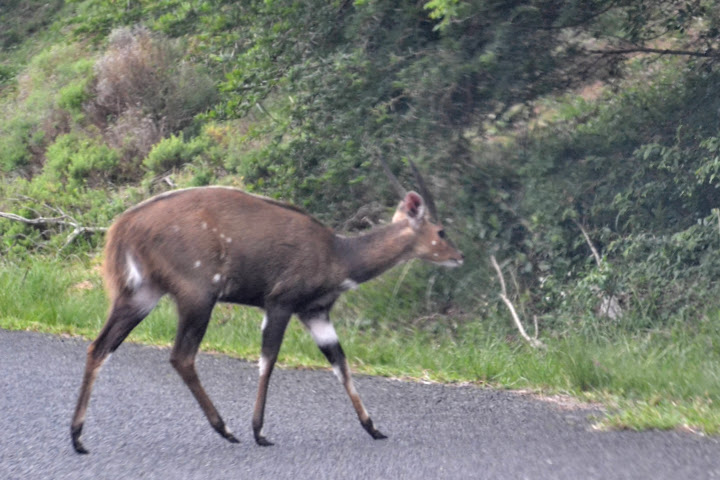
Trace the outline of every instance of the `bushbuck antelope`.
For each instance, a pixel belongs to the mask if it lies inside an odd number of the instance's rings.
[[[76,453],[88,453],[80,439],[93,383],[103,362],[117,349],[134,327],[146,317],[164,295],[169,294],[176,303],[179,321],[170,361],[196,399],[213,428],[228,441],[237,442],[201,385],[195,367],[195,358],[215,304],[224,301],[264,308],[258,390],[252,420],[255,442],[260,445],[273,445],[262,433],[268,384],[290,316],[295,313],[305,326],[343,384],[364,429],[375,439],[386,438],[374,425],[353,384],[349,367],[329,317],[330,310],[341,293],[377,276],[400,262],[418,258],[449,267],[462,265],[464,256],[446,238],[442,226],[434,220],[434,205],[415,192],[406,193],[389,224],[352,238],[339,235],[299,209],[287,204],[224,187],[202,187],[173,191],[156,196],[128,210],[119,217],[108,231],[105,253],[104,278],[111,301],[109,316],[99,335],[88,347],[85,371],[71,427],[71,438]],[[429,198],[423,183],[419,188]]]

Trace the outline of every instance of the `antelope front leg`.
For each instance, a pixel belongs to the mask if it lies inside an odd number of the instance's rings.
[[[331,364],[335,374],[342,383],[350,399],[362,426],[374,439],[386,439],[387,437],[375,428],[372,420],[355,388],[346,358],[333,326],[329,319],[329,311],[315,312],[311,315],[304,315],[300,317],[302,322],[306,325],[319,348]]]
[[[291,315],[291,311],[275,308],[268,308],[263,324],[261,354],[259,361],[259,378],[258,391],[252,421],[253,432],[256,443],[261,446],[270,446],[274,445],[263,435],[264,414],[270,377],[277,359],[287,325]]]

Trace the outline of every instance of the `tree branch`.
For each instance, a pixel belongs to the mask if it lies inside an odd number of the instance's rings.
[[[0,218],[4,218],[13,221],[15,221],[35,226],[40,225],[56,225],[68,227],[72,227],[73,231],[68,236],[60,250],[62,250],[68,246],[79,236],[86,233],[92,233],[105,232],[109,229],[105,227],[88,227],[80,225],[77,221],[63,212],[59,209],[57,209],[62,215],[58,217],[47,217],[27,218],[16,214],[5,212],[0,212]]]
[[[594,245],[587,232],[581,224],[577,220],[573,219],[573,221],[578,227],[581,231],[588,245],[591,250],[597,265],[599,267],[601,266],[602,262],[601,256],[600,256],[598,251]]]
[[[535,326],[535,334],[534,338],[529,336],[526,332],[521,322],[514,306],[507,296],[505,281],[501,269],[493,255],[490,256],[491,262],[497,273],[501,286],[501,292],[500,297],[503,301],[509,310],[516,327],[523,338],[534,348],[545,348],[545,345],[541,341],[537,339],[538,332],[537,317],[534,318]]]
[[[661,49],[645,47],[630,47],[626,48],[601,50],[591,49],[593,50],[586,50],[587,53],[601,55],[624,55],[634,53],[647,53],[663,55],[674,55],[712,58],[720,56],[720,52],[710,49],[703,51],[683,50]]]

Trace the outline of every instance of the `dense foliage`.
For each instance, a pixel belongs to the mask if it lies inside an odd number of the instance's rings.
[[[172,186],[231,184],[298,203],[331,225],[371,225],[395,199],[377,159],[385,158],[408,186],[413,186],[405,160],[414,159],[427,177],[450,233],[468,256],[466,266],[453,272],[419,268],[414,271],[413,294],[423,298],[421,310],[480,314],[505,307],[496,300],[499,286],[487,260],[491,253],[501,261],[516,304],[526,319],[538,315],[542,331],[561,333],[570,328],[595,329],[616,322],[634,330],[696,319],[718,308],[720,225],[720,97],[717,93],[720,8],[708,0],[525,0],[521,1],[455,0],[410,1],[380,0],[284,0],[60,1],[12,0],[1,14],[0,60],[0,209],[32,218],[62,217],[84,225],[106,226],[114,215],[143,197]],[[101,234],[87,235],[67,245],[70,223],[25,224],[2,219],[0,251],[8,258],[61,250],[61,255],[97,250]],[[364,211],[361,222],[346,221]]]

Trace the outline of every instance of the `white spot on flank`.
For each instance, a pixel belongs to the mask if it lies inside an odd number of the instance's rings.
[[[220,282],[221,278],[221,274],[220,273],[216,273],[213,277],[212,281],[213,283],[217,283]]]
[[[307,325],[316,344],[321,347],[333,345],[338,343],[338,337],[332,324],[327,320],[323,318],[309,321]]]
[[[180,227],[176,225],[174,225],[172,226],[172,230],[174,233],[178,233],[180,231]]]
[[[201,224],[201,228],[204,230],[206,230],[208,227],[207,223],[203,221]]]
[[[446,267],[450,268],[454,268],[459,266],[463,264],[463,260],[444,260],[446,261],[436,262],[432,262],[437,265]]]
[[[128,287],[132,290],[139,288],[143,280],[142,275],[139,268],[137,264],[130,253],[126,253],[126,263],[127,277],[126,282]]]
[[[225,238],[225,235],[222,233],[220,233],[220,237],[221,239]]]
[[[194,268],[199,268],[202,264],[203,263],[199,260],[197,260],[194,264]]]
[[[232,242],[232,238],[228,237],[227,237],[226,241],[227,243],[231,243]]]
[[[433,255],[434,257],[438,257],[439,256],[438,253],[434,253]]]
[[[341,283],[340,287],[343,291],[352,290],[356,289],[358,287],[358,283],[353,280],[349,278],[347,278]]]
[[[437,244],[437,241],[434,240],[430,243],[434,246],[438,245]]]

